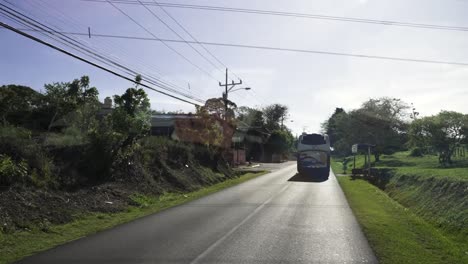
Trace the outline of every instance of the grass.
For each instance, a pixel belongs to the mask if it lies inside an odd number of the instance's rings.
[[[456,242],[448,238],[439,230],[391,198],[384,192],[366,181],[362,180],[353,180],[349,177],[338,177],[339,182],[348,200],[350,205],[380,262],[383,263],[422,263],[426,264],[435,263],[468,263],[468,247],[466,242],[460,241]]]
[[[375,158],[371,156],[371,160],[373,167],[380,168],[390,168],[395,170],[399,174],[412,175],[416,175],[428,178],[434,177],[441,178],[449,178],[453,180],[468,180],[468,158],[463,159],[461,158],[455,158],[452,166],[448,167],[444,167],[439,164],[437,155],[427,155],[420,157],[413,157],[409,156],[409,152],[398,152],[391,155],[382,155],[379,162],[375,162]],[[342,159],[334,159],[332,163],[332,167],[336,173],[342,173],[343,171]],[[360,168],[364,167],[364,155],[358,155],[356,158],[356,167]],[[350,173],[353,166],[353,162],[352,157],[348,157],[349,161],[347,165],[347,172]]]
[[[75,217],[77,219],[67,224],[51,226],[46,233],[38,229],[34,230],[17,232],[10,234],[4,234],[0,232],[0,263],[10,263],[25,257],[54,247],[61,244],[105,230],[150,214],[156,213],[162,210],[191,201],[241,183],[262,175],[268,173],[264,171],[256,173],[248,173],[236,178],[227,180],[223,182],[188,193],[167,193],[157,197],[153,197],[139,194],[129,197],[139,205],[135,207],[129,207],[127,211],[109,214],[99,213],[90,213]]]

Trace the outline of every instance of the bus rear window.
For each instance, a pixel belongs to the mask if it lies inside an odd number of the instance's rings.
[[[318,134],[313,134],[309,135],[305,135],[302,137],[301,144],[310,145],[319,145],[326,144],[326,142],[323,136]]]

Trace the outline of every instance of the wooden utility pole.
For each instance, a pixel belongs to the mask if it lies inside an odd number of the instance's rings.
[[[236,85],[240,85],[242,84],[242,80],[239,80],[239,82],[235,82],[233,81],[230,83],[228,83],[228,70],[226,67],[225,82],[223,85],[220,81],[218,85],[225,88],[225,92],[223,94],[223,99],[225,107],[225,113],[224,117],[226,121],[227,118],[228,106],[228,95],[229,91],[235,87]],[[228,89],[228,86],[232,86],[230,87]]]

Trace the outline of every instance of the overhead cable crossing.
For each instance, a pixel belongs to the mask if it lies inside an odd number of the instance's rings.
[[[12,9],[0,3],[0,10],[4,16],[22,25],[29,27],[30,30],[37,31],[59,43],[80,53],[88,56],[112,68],[115,68],[129,75],[134,76],[138,73],[129,68],[99,54],[87,48],[83,47],[81,43],[64,35],[63,33],[56,31],[49,27]],[[204,101],[192,96],[173,89],[157,81],[152,80],[144,76],[145,81],[153,85],[186,97],[197,102],[204,103]],[[15,28],[17,33],[22,30]],[[8,27],[4,26],[6,28],[11,30],[12,26]]]
[[[198,42],[186,40],[187,42],[196,43],[200,43],[204,45],[211,46],[231,47],[238,48],[251,49],[275,51],[303,53],[314,54],[338,56],[342,56],[358,58],[374,59],[396,61],[408,62],[451,65],[462,66],[468,66],[468,63],[464,62],[449,61],[426,59],[399,57],[382,56],[365,54],[351,53],[327,51],[303,49],[268,46],[241,44],[231,43],[198,41]],[[97,37],[129,39],[151,41],[159,41],[181,43],[185,41],[173,39],[164,39],[122,35],[100,34],[93,33],[93,36]],[[69,32],[62,32],[63,34],[86,35],[89,33]]]
[[[116,3],[132,5],[140,5],[140,2],[144,5],[157,5],[172,8],[193,9],[211,11],[228,12],[277,16],[290,17],[325,20],[331,20],[345,22],[361,23],[382,25],[389,26],[409,27],[427,29],[461,31],[468,31],[468,27],[460,26],[453,26],[430,24],[417,23],[386,20],[380,20],[349,17],[333,16],[314,14],[287,12],[269,10],[257,9],[236,8],[220,6],[196,5],[161,2],[157,4],[150,2],[125,0],[112,0],[112,2]],[[82,0],[80,1],[93,2],[106,2],[106,0]]]
[[[0,26],[5,28],[18,34],[28,38],[58,51],[93,66],[112,74],[126,80],[152,90],[180,101],[194,105],[199,105],[185,99],[165,92],[154,88],[150,86],[143,83],[138,83],[134,80],[117,72],[103,66],[97,64],[80,56],[74,54],[52,44],[31,35],[21,31],[5,23],[0,22]],[[159,88],[165,88],[159,86],[156,84]]]

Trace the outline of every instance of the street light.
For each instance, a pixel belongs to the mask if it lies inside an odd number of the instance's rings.
[[[229,92],[233,92],[241,90],[251,90],[251,87],[245,87],[234,89],[233,90],[234,86],[230,87],[232,88],[225,90],[227,91],[222,93],[224,94],[222,94],[225,105],[225,113],[227,113],[228,109],[228,96]]]
[[[232,88],[227,91],[229,92],[234,92],[240,90],[251,90],[251,87],[242,87],[244,88],[239,88],[232,90],[231,91]]]

